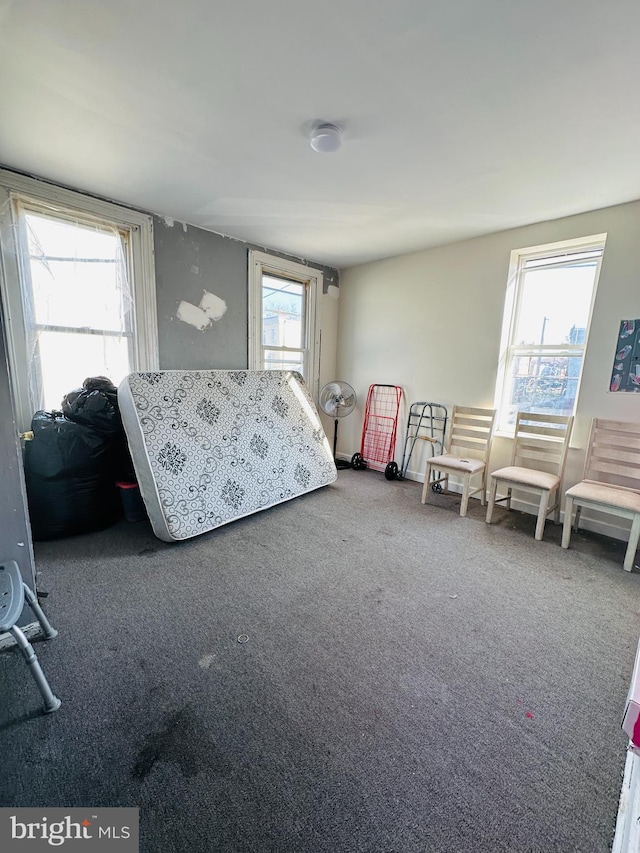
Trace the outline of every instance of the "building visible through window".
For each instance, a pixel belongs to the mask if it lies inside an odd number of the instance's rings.
[[[304,375],[305,371],[305,327],[304,320],[306,297],[306,288],[304,284],[264,274],[262,278],[262,292],[263,314],[262,318],[264,369],[280,369],[295,370]]]
[[[322,274],[319,270],[282,258],[251,250],[249,254],[249,365],[251,369],[264,370],[294,370],[300,372],[313,393],[317,393],[319,370],[318,328],[316,324],[318,295],[322,292]]]
[[[499,412],[498,430],[508,431],[513,428],[518,411],[566,415],[574,415],[579,387],[592,306],[604,247],[604,234],[581,241],[514,251],[512,256],[503,327],[503,342],[497,392],[497,405]]]

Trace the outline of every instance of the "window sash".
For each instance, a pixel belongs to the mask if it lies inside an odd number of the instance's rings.
[[[606,238],[606,233],[581,240],[575,240],[512,252],[506,298],[495,405],[498,410],[497,432],[506,435],[513,435],[514,385],[514,363],[517,358],[561,358],[580,359],[580,367],[571,414],[575,413],[584,364],[587,341]],[[595,267],[586,324],[585,341],[579,344],[513,344],[513,338],[518,328],[522,306],[525,279],[528,273],[544,270],[573,268],[578,267]],[[576,377],[572,375],[566,379],[576,382]]]
[[[2,291],[3,314],[13,394],[18,428],[23,431],[29,428],[34,409],[27,388],[28,365],[25,345],[25,327],[21,291],[24,257],[15,209],[16,200],[30,211],[76,222],[82,221],[94,228],[104,222],[130,236],[126,246],[133,297],[130,344],[133,350],[132,370],[156,370],[158,366],[158,345],[152,220],[151,216],[28,177],[0,169],[0,287]]]
[[[592,265],[600,259],[602,255],[602,247],[584,252],[569,253],[551,256],[544,254],[541,256],[523,256],[522,270],[531,271],[549,269],[570,266],[574,267],[579,266],[587,266]]]
[[[285,348],[292,350],[300,350],[304,352],[308,350],[310,331],[308,323],[309,282],[302,282],[289,278],[278,276],[263,271],[262,278],[262,343],[263,350]],[[300,346],[273,345],[264,342],[265,332],[265,320],[270,319],[264,315],[268,310],[274,310],[265,307],[265,291],[287,293],[286,286],[291,284],[296,285],[300,290],[300,294],[293,294],[296,298],[300,298],[301,302],[300,323]],[[265,282],[265,278],[280,282],[285,286],[278,290],[271,284]]]
[[[263,353],[263,360],[261,369],[266,370],[276,369],[287,370],[296,370],[300,372],[304,375],[305,369],[306,354],[304,350],[288,348],[265,347]],[[269,353],[281,353],[283,357],[279,359],[270,359],[267,357]]]
[[[294,353],[297,349],[267,345],[263,341],[263,295],[262,276],[264,275],[305,285],[305,296],[302,322],[305,334],[306,346],[303,351],[303,373],[305,382],[313,395],[317,398],[319,387],[319,353],[318,300],[322,290],[323,274],[318,269],[254,250],[250,250],[248,266],[249,308],[248,369],[265,370],[264,350]]]
[[[103,357],[95,354],[100,351],[92,344],[90,348],[98,362],[87,369],[111,377],[115,369],[120,374],[123,368],[130,373],[134,364],[134,325],[129,246],[129,231],[109,222],[77,216],[68,210],[62,217],[40,205],[14,197],[13,203],[21,250],[22,292],[30,403],[34,409],[57,409],[64,394],[78,386],[84,377],[69,380],[67,390],[62,375],[51,371],[51,363],[59,362],[58,368],[66,375],[73,363],[55,348],[51,349],[52,338],[50,333],[65,333],[67,344],[72,334],[80,347],[86,335],[103,337]],[[110,331],[96,324],[89,327],[77,325],[63,327],[59,324],[38,321],[38,316],[51,317],[50,293],[47,299],[49,276],[55,285],[65,286],[64,273],[59,264],[73,264],[72,272],[78,264],[93,267],[96,262],[113,264],[113,276],[103,282],[111,291],[110,297],[112,318],[119,317],[121,329]],[[47,239],[46,224],[61,224],[75,230],[61,234],[73,245],[83,238],[84,231],[109,237],[108,252],[112,256],[80,259],[71,256],[50,266],[53,256],[46,254],[40,240]],[[126,364],[120,355],[116,363],[106,357],[106,353],[120,339],[126,343]],[[42,271],[39,264],[44,264],[48,273],[44,294],[37,287],[33,274]],[[83,322],[93,312],[85,301],[80,310]],[[43,347],[49,350],[48,358],[43,360]],[[61,235],[49,236],[49,240],[58,241]],[[76,284],[76,297],[79,282],[71,282],[71,290]],[[123,376],[113,375],[117,384]],[[83,283],[79,290],[86,291]]]
[[[307,284],[302,282],[295,282],[295,284],[303,284],[302,301],[302,312],[300,320],[301,328],[301,347],[289,347],[285,345],[269,344],[264,344],[264,330],[262,336],[262,370],[297,370],[298,367],[288,367],[274,368],[270,366],[267,356],[268,352],[280,352],[285,355],[299,353],[301,357],[297,359],[282,359],[282,362],[301,366],[301,372],[304,378],[308,380],[309,368],[309,341],[310,331],[308,321],[309,288]],[[263,310],[262,318],[263,330],[265,317]],[[286,280],[279,276],[281,282]]]
[[[549,345],[545,345],[541,344],[528,346],[524,345],[515,345],[510,348],[510,353],[513,357],[530,355],[534,356],[541,355],[548,356],[552,355],[563,356],[572,356],[578,354],[583,354],[585,350],[585,344]]]

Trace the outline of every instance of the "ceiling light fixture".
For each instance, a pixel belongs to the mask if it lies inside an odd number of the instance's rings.
[[[312,133],[310,140],[310,144],[314,151],[321,153],[334,153],[338,151],[342,145],[342,130],[339,126],[329,123],[323,123],[316,126]]]

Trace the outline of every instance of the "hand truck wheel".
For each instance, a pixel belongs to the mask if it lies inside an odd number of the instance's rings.
[[[352,457],[351,461],[351,465],[354,470],[361,470],[366,468],[366,462],[362,458],[361,453],[355,453]]]
[[[437,493],[441,493],[443,492],[443,488],[441,483],[439,482],[436,482],[432,483],[431,488],[432,492]]]
[[[398,472],[398,464],[394,461],[390,461],[387,465],[385,469],[385,478],[390,481],[396,479]]]

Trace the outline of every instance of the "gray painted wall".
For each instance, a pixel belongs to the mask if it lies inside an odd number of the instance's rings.
[[[20,441],[14,414],[4,332],[4,327],[0,311],[0,413],[0,466],[2,473],[0,480],[0,560],[13,559],[19,564],[24,579],[31,588],[35,590],[35,570],[30,527],[28,517]]]
[[[170,227],[163,219],[153,217],[160,369],[230,369],[247,367],[247,248],[245,244],[190,226],[185,226],[177,222]],[[202,331],[176,317],[179,304],[183,300],[198,307],[204,291],[215,294],[227,303],[227,312],[221,319]]]
[[[300,259],[255,246],[189,225],[153,217],[154,237],[160,369],[246,369],[248,365],[248,287],[247,283],[248,253],[250,249],[259,249],[303,263]],[[198,307],[204,291],[215,294],[226,302],[227,310],[223,317],[202,331],[176,317],[181,300]],[[338,286],[338,271],[309,261],[309,266],[323,270],[325,294],[330,285]]]

